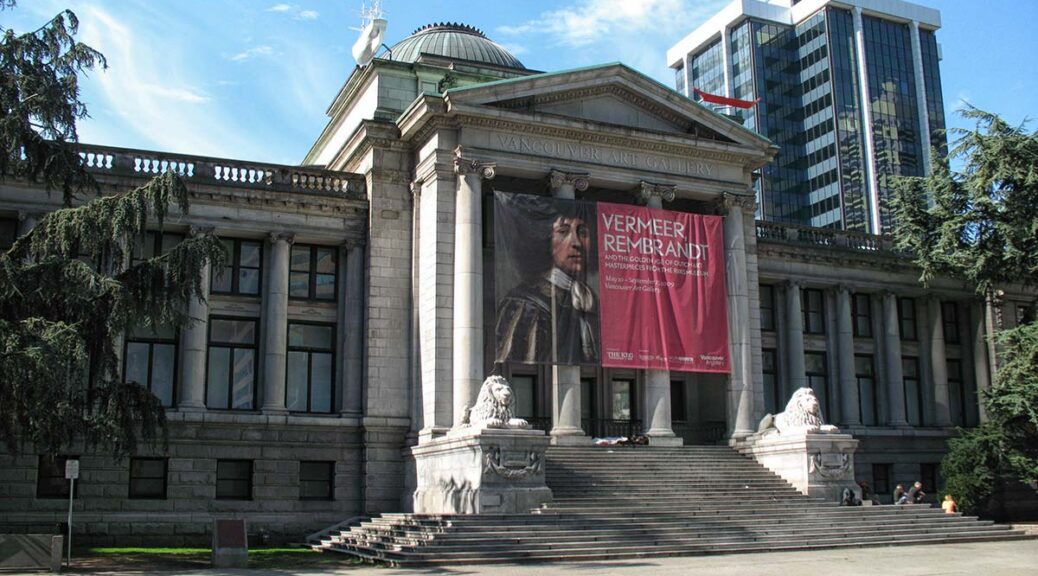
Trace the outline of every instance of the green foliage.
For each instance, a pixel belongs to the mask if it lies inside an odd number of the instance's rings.
[[[76,121],[87,115],[86,108],[79,98],[79,74],[98,66],[105,69],[106,61],[100,53],[73,38],[79,28],[76,15],[67,9],[34,32],[19,35],[13,30],[0,28],[0,144],[0,180],[10,177],[25,178],[43,183],[48,189],[56,188],[62,191],[67,205],[75,194],[85,190],[96,190],[96,184],[80,163],[78,154],[72,145],[77,141]],[[0,9],[14,6],[13,0],[0,1]]]
[[[1027,132],[1024,125],[1013,127],[994,114],[970,107],[961,112],[964,117],[977,121],[974,130],[960,130],[950,156],[962,160],[963,172],[954,172],[947,161],[939,164],[929,178],[903,178],[898,181],[894,206],[899,227],[895,231],[898,246],[914,254],[925,284],[940,274],[961,278],[987,301],[997,296],[998,287],[1013,283],[1038,286],[1038,132]],[[994,384],[981,398],[989,421],[976,428],[962,431],[959,437],[949,441],[949,451],[942,465],[948,491],[954,495],[962,509],[973,514],[985,510],[995,485],[1009,477],[1033,483],[1038,480],[1038,324],[1033,322],[995,335],[1002,348]]]
[[[186,186],[175,174],[168,172],[124,195],[97,198],[87,204],[50,213],[0,257],[0,418],[0,440],[14,453],[28,448],[43,453],[57,453],[79,441],[88,446],[102,446],[119,456],[132,452],[139,439],[154,440],[165,428],[164,411],[158,400],[140,384],[122,382],[117,351],[124,333],[135,327],[183,326],[188,302],[202,293],[200,279],[208,263],[221,267],[225,255],[219,240],[210,234],[197,234],[163,255],[130,265],[132,250],[152,227],[161,229],[172,205],[181,212],[188,211]],[[0,180],[15,179],[62,189],[68,205],[82,188],[97,187],[74,148],[76,120],[86,114],[78,95],[77,73],[105,61],[99,53],[73,40],[78,21],[67,10],[33,33],[19,36],[6,29],[0,42],[0,135],[5,149],[0,157]],[[0,0],[0,9],[14,5],[10,0]]]
[[[996,115],[973,108],[966,108],[960,114],[976,121],[976,129],[955,131],[960,136],[950,152],[951,157],[963,159],[964,170],[960,173],[952,170],[948,162],[937,163],[932,176],[925,178],[902,178],[897,180],[894,204],[898,226],[895,233],[899,248],[906,249],[915,255],[925,283],[942,274],[963,278],[981,294],[988,294],[999,284],[1016,282],[1038,285],[1038,137],[1038,133],[1025,131],[1025,126],[1010,126]]]

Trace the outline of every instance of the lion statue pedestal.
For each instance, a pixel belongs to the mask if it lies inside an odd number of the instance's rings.
[[[741,450],[787,481],[805,495],[838,502],[844,489],[849,488],[861,497],[860,488],[857,484],[854,471],[854,455],[859,442],[849,434],[841,433],[837,427],[824,424],[818,400],[810,388],[801,388],[794,393],[783,413],[765,416],[757,433],[748,439]]]
[[[423,442],[411,449],[417,471],[417,485],[413,498],[414,512],[429,514],[525,513],[552,500],[552,494],[545,482],[545,453],[550,441],[543,431],[530,429],[526,421],[512,417],[513,395],[507,380],[499,376],[491,376],[484,381],[475,405],[469,410],[463,426],[452,430],[447,435]]]

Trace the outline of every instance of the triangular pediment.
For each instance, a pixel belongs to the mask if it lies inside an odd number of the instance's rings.
[[[773,146],[767,139],[663,86],[657,82],[623,65],[613,64],[599,67],[531,76],[449,90],[447,95],[452,104],[470,109],[474,106],[542,120],[561,119],[612,128],[621,128],[634,133],[640,132],[675,136],[727,145],[746,146],[757,150]]]

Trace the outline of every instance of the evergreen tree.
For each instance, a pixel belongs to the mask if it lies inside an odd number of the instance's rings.
[[[977,122],[974,130],[960,130],[949,157],[962,161],[962,172],[953,170],[947,160],[938,164],[930,177],[899,180],[895,202],[898,225],[895,233],[899,247],[914,254],[925,284],[939,274],[962,278],[986,303],[998,299],[1000,285],[1017,284],[1033,287],[1038,285],[1038,132],[1026,132],[1026,125],[1011,126],[995,115],[969,106],[960,114]],[[1033,318],[1018,327],[993,335],[1001,346],[1000,363],[993,385],[981,398],[989,420],[974,429],[961,430],[959,436],[949,441],[949,452],[942,465],[948,488],[966,512],[982,512],[987,506],[997,484],[1012,477],[1030,483],[1038,481],[1038,325]]]
[[[200,276],[209,263],[219,266],[225,257],[219,241],[210,234],[194,235],[163,255],[131,264],[132,249],[150,229],[161,228],[170,211],[187,212],[187,191],[182,181],[171,171],[124,195],[104,197],[76,151],[76,121],[86,116],[85,105],[79,100],[78,75],[106,63],[100,53],[74,39],[79,24],[74,14],[66,10],[38,29],[25,35],[3,28],[0,43],[0,183],[23,182],[61,191],[66,208],[45,215],[34,228],[0,256],[0,439],[13,452],[56,453],[78,442],[123,454],[131,452],[139,439],[153,440],[166,429],[162,404],[139,383],[122,383],[117,344],[130,328],[184,325],[187,302],[201,294]],[[14,0],[0,0],[0,9],[12,8]]]

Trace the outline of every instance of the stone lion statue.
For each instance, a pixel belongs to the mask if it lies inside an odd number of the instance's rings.
[[[514,400],[511,386],[504,377],[496,375],[490,375],[483,383],[474,406],[467,410],[465,421],[471,426],[480,428],[515,429],[525,429],[530,426],[526,420],[512,417],[512,407]]]
[[[768,414],[761,421],[758,432],[767,432],[773,430],[777,430],[779,434],[792,434],[810,432],[817,432],[830,433],[839,431],[836,426],[824,424],[819,402],[812,388],[803,387],[794,392],[784,411],[775,415]]]

